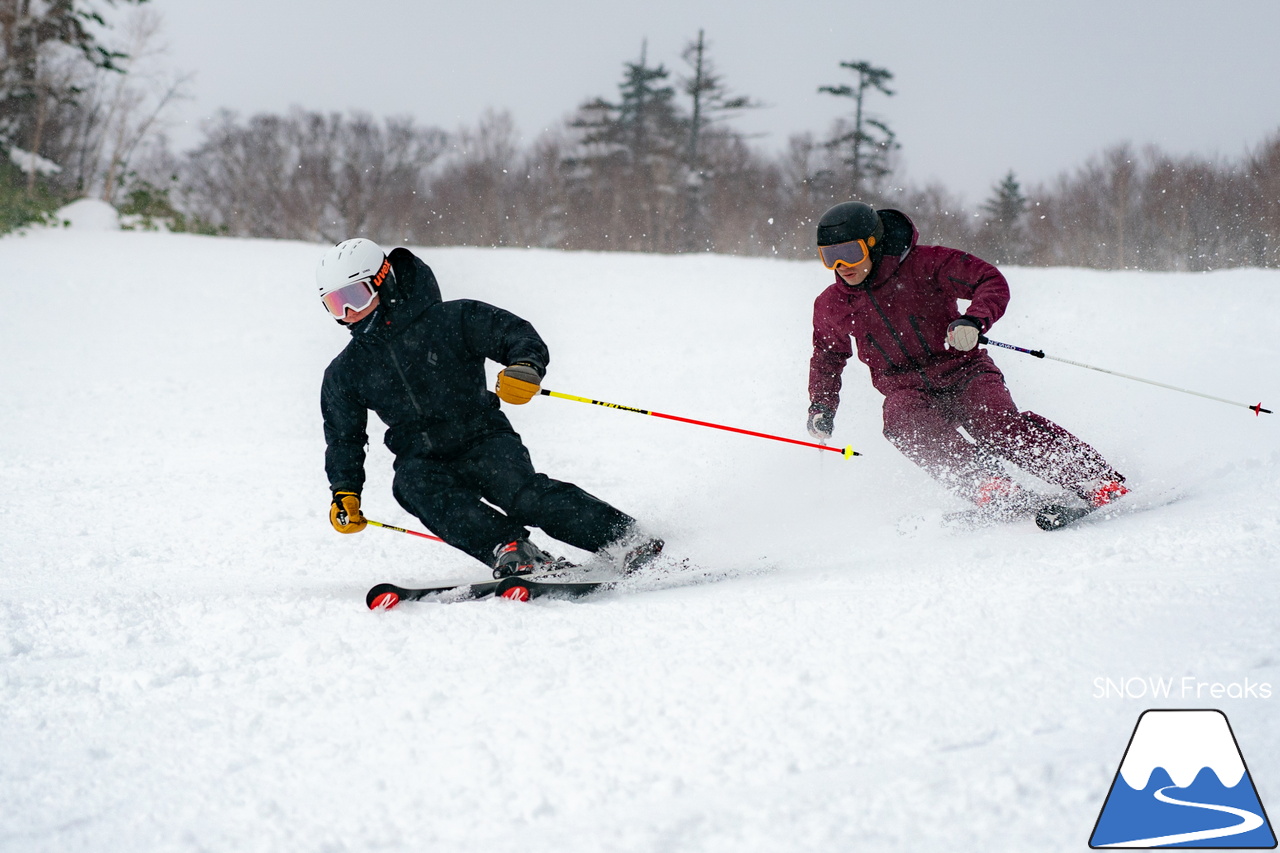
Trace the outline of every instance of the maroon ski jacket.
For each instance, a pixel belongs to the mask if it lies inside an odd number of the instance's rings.
[[[884,223],[883,253],[866,281],[852,288],[839,278],[815,299],[809,386],[810,402],[833,412],[838,409],[842,370],[853,353],[852,338],[859,359],[869,367],[873,385],[884,394],[909,389],[936,392],[963,386],[974,374],[1000,371],[983,349],[959,352],[944,347],[948,325],[961,316],[956,300],[972,300],[964,314],[981,319],[983,334],[1003,315],[1010,297],[1006,280],[994,266],[965,252],[941,246],[917,246],[918,232],[909,218],[899,211],[887,209],[878,211]]]

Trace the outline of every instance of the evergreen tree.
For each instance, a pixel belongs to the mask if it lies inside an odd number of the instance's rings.
[[[1027,243],[1024,226],[1024,218],[1029,204],[1012,169],[993,189],[993,196],[980,207],[987,216],[984,225],[983,240],[989,260],[995,263],[1024,263]]]
[[[861,199],[869,197],[877,180],[891,173],[890,155],[899,145],[894,134],[884,122],[868,114],[865,108],[866,95],[873,89],[889,96],[896,94],[886,84],[894,76],[886,69],[876,67],[865,61],[840,63],[841,67],[848,69],[857,75],[857,85],[822,86],[817,91],[851,99],[855,102],[852,126],[840,121],[832,138],[825,145],[835,151],[847,151],[842,163],[849,168],[849,193],[852,198]]]
[[[672,200],[677,197],[685,124],[674,104],[675,89],[665,84],[670,72],[661,65],[647,65],[647,46],[643,45],[639,62],[626,62],[617,104],[598,98],[583,104],[569,126],[579,132],[578,144],[564,162],[568,191],[575,197],[577,220],[569,226],[571,243],[647,251],[668,250],[678,218]]]
[[[700,29],[697,39],[687,45],[682,56],[692,72],[681,80],[681,89],[690,98],[691,112],[687,122],[687,144],[685,154],[686,175],[684,184],[685,202],[680,248],[684,251],[712,249],[707,183],[715,174],[706,161],[706,141],[715,123],[730,118],[740,110],[761,106],[747,97],[731,95],[708,57],[704,32]]]

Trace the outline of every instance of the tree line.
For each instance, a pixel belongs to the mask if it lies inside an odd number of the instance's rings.
[[[84,15],[31,34],[30,0],[0,0],[3,57],[0,69],[0,147],[11,155],[0,162],[0,231],[69,198],[96,194],[146,222],[211,233],[333,242],[358,234],[388,244],[546,247],[559,249],[726,253],[793,258],[812,257],[815,221],[829,205],[852,198],[903,210],[915,218],[923,242],[957,246],[999,263],[1199,271],[1232,266],[1280,266],[1280,130],[1236,160],[1170,155],[1153,146],[1118,145],[1044,184],[1024,188],[1012,171],[995,182],[988,198],[973,210],[938,183],[920,187],[896,180],[901,144],[883,110],[894,93],[892,72],[865,61],[843,62],[835,82],[814,87],[848,107],[825,135],[795,134],[781,153],[762,152],[732,121],[763,104],[732,89],[717,68],[703,32],[688,42],[674,71],[646,55],[624,62],[614,91],[583,101],[563,125],[524,144],[509,113],[489,111],[472,126],[448,131],[405,118],[292,110],[244,117],[225,111],[206,124],[202,141],[186,153],[168,149],[156,118],[182,93],[183,78],[142,77],[137,71],[155,27],[135,27],[127,50],[100,46]],[[71,0],[58,0],[50,13],[80,8]]]

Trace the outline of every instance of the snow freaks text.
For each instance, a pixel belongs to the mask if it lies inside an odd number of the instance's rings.
[[[1168,699],[1198,700],[1219,699],[1270,699],[1274,693],[1270,682],[1257,682],[1246,677],[1240,681],[1222,682],[1201,680],[1195,676],[1171,677],[1133,676],[1120,678],[1098,677],[1093,679],[1092,698],[1097,699]]]

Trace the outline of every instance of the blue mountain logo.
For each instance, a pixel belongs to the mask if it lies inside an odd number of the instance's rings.
[[[1090,839],[1090,848],[1154,848],[1275,849],[1278,844],[1225,714],[1216,710],[1147,710],[1140,716]]]

